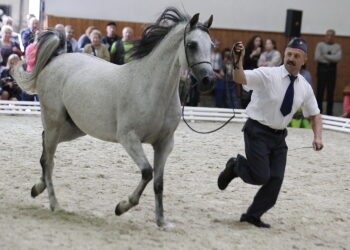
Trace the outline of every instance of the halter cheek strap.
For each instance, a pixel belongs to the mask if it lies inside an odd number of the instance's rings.
[[[211,62],[207,61],[204,61],[196,62],[192,64],[190,64],[188,57],[188,55],[186,43],[186,34],[187,28],[189,23],[187,23],[184,31],[184,40],[183,38],[184,43],[184,47],[186,60],[188,66],[192,71],[192,68],[200,64],[210,64],[211,66]],[[199,27],[201,26],[196,26]],[[203,26],[202,29],[204,28]]]

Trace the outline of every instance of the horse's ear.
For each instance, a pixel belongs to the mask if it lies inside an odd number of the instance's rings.
[[[213,15],[211,15],[209,19],[204,23],[204,26],[208,28],[208,30],[211,26],[213,21]]]
[[[199,13],[195,14],[191,19],[190,22],[190,26],[191,28],[195,26],[198,22],[199,18]]]

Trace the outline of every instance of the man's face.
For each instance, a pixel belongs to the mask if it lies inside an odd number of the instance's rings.
[[[109,35],[110,37],[115,35],[116,33],[116,26],[112,25],[108,25],[106,29],[108,37]]]
[[[74,34],[74,29],[69,29],[66,31],[66,35],[67,39],[69,39],[73,38]]]
[[[306,53],[302,50],[294,48],[291,48],[287,47],[285,51],[284,58],[284,65],[289,73],[293,73],[295,74],[299,73],[300,70],[303,64],[304,65],[306,63],[307,59]]]
[[[126,41],[128,41],[132,39],[133,35],[133,30],[129,28],[125,28],[124,30],[123,28],[123,39]]]
[[[334,43],[334,36],[335,36],[333,31],[327,31],[326,34],[325,39],[326,43]]]
[[[33,32],[39,29],[39,21],[36,19],[32,20],[31,19],[31,23],[30,27]]]

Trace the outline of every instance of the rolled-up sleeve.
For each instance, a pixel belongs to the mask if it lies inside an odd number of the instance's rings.
[[[314,94],[312,89],[310,85],[307,85],[306,94],[303,102],[301,107],[303,112],[303,116],[306,117],[313,116],[319,114],[320,114],[320,110],[319,110],[317,102]]]

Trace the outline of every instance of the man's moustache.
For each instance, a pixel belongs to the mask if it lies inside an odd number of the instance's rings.
[[[287,61],[287,65],[288,64],[295,66],[295,63],[291,61]]]

